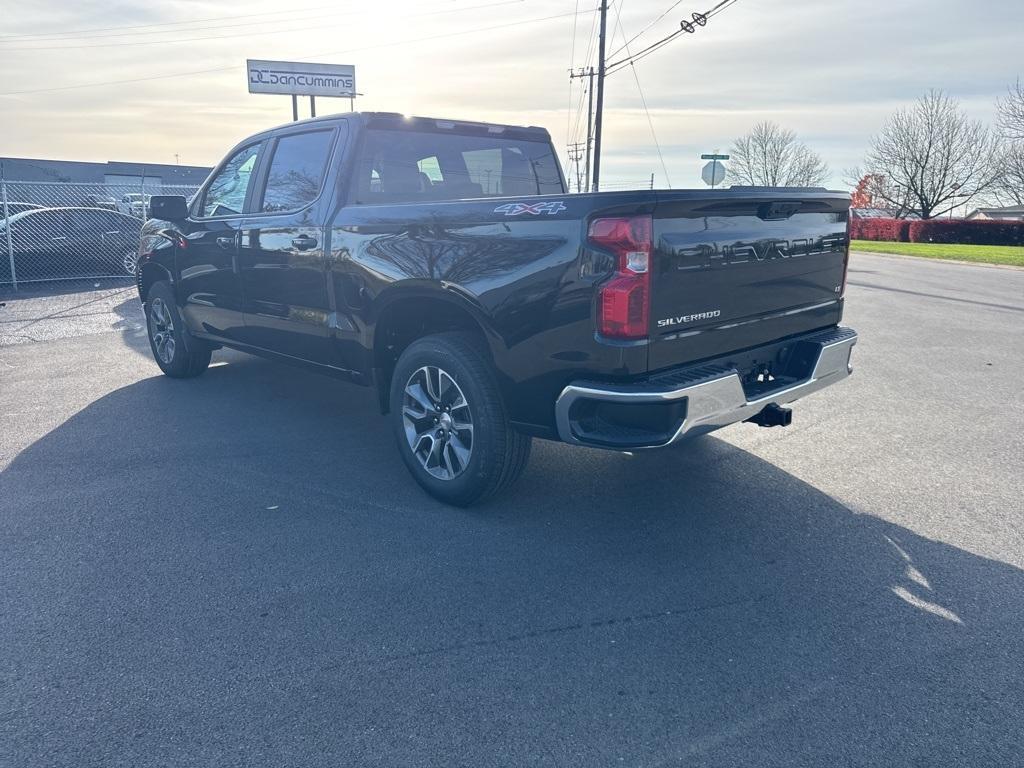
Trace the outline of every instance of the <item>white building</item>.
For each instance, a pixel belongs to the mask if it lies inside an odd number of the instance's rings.
[[[1024,206],[1019,205],[997,208],[980,208],[976,209],[967,215],[965,219],[972,220],[991,220],[1014,221],[1024,221]]]

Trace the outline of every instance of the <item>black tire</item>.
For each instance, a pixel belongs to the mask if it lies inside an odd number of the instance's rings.
[[[531,438],[516,431],[510,425],[493,367],[479,341],[471,333],[449,332],[424,337],[411,344],[400,356],[392,376],[390,396],[390,414],[398,447],[404,462],[418,484],[435,499],[457,506],[468,506],[482,501],[504,490],[517,480],[525,468],[530,454]],[[447,379],[437,378],[437,386],[416,388],[417,383],[424,382],[434,368],[446,375]],[[419,405],[424,394],[440,407],[432,411]],[[467,436],[471,440],[468,460],[461,462],[458,448],[465,449]],[[445,423],[445,403],[458,405],[460,394],[467,404],[450,410]],[[441,448],[434,454],[435,436],[442,432],[448,435],[440,440]],[[420,394],[420,399],[407,393],[410,389]],[[435,400],[428,389],[442,396]]]
[[[174,378],[189,378],[197,376],[204,372],[210,364],[212,351],[209,345],[189,333],[178,310],[173,291],[169,283],[162,281],[151,286],[145,304],[147,332],[154,358],[163,373]]]

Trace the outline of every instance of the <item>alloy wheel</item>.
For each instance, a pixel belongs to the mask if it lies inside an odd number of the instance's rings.
[[[468,400],[452,376],[438,366],[424,366],[415,371],[409,378],[404,390],[402,416],[405,435],[412,453],[431,476],[443,480],[451,480],[462,474],[468,466],[473,451],[473,422]]]
[[[169,365],[174,357],[175,345],[173,321],[168,307],[161,298],[154,298],[151,302],[149,311],[150,327],[150,333],[154,348],[158,357],[164,364]]]

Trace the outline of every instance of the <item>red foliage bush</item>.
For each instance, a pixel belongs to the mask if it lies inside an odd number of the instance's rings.
[[[903,219],[881,218],[853,218],[850,222],[850,235],[851,239],[906,242],[908,238],[908,232],[911,222]]]
[[[909,242],[953,244],[1011,245],[1024,245],[1024,222],[983,220],[941,219],[924,220],[909,222]]]
[[[850,222],[850,239],[901,242],[913,242],[951,244],[1012,245],[1024,246],[1024,222],[983,220],[943,219],[914,220],[877,218],[865,219],[852,218]]]

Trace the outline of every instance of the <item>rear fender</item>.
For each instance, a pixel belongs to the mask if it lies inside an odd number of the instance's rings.
[[[452,330],[465,330],[473,333],[480,338],[490,359],[494,364],[503,392],[507,390],[510,383],[503,366],[507,359],[507,347],[503,339],[495,330],[487,315],[471,297],[458,290],[432,285],[394,287],[381,293],[374,302],[368,347],[373,351],[374,376],[379,388],[382,410],[386,411],[391,368],[403,349],[416,338]]]

